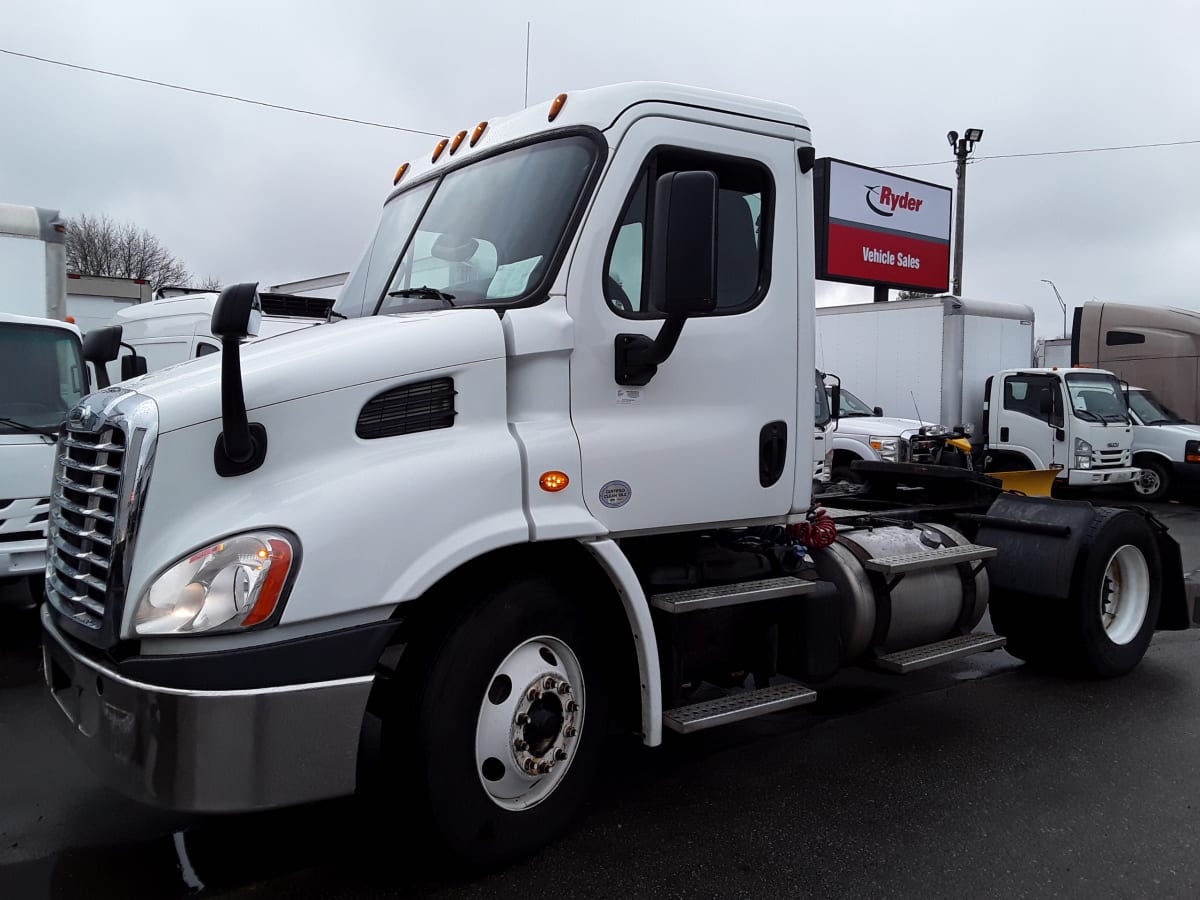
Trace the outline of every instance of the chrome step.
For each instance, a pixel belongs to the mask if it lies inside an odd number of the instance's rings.
[[[939,664],[954,659],[982,652],[997,650],[1005,647],[1006,637],[985,633],[970,633],[922,646],[877,657],[874,662],[880,669],[899,674],[905,674]]]
[[[816,692],[800,684],[788,683],[731,695],[664,711],[664,725],[674,731],[685,734],[727,724],[800,706],[815,701],[817,697]]]
[[[650,599],[651,606],[675,614],[802,595],[811,591],[816,587],[815,583],[792,577],[781,577],[757,581],[709,587],[652,595]]]
[[[863,564],[866,569],[879,572],[888,577],[918,570],[941,567],[990,558],[997,556],[996,548],[973,544],[938,548],[904,554],[868,559]]]

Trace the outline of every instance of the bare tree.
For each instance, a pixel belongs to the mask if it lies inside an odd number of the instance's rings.
[[[106,215],[95,216],[84,214],[67,222],[66,258],[68,270],[77,274],[146,279],[155,291],[166,285],[187,285],[192,277],[186,265],[174,255],[149,231],[129,223],[116,223]],[[205,284],[217,281],[209,276]]]
[[[220,291],[222,286],[219,277],[208,275],[202,278],[195,280],[191,287],[206,291]]]

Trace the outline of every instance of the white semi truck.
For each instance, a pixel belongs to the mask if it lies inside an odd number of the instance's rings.
[[[863,463],[867,485],[829,515],[813,507],[814,345],[813,139],[804,117],[784,105],[668,84],[628,84],[562,95],[504,119],[478,123],[397,172],[377,233],[339,298],[330,323],[242,346],[260,316],[254,284],[225,288],[212,316],[222,353],[92,394],[72,411],[62,438],[50,519],[54,547],[42,616],[47,682],[67,733],[110,783],[156,805],[203,811],[257,810],[361,791],[421,819],[421,830],[476,864],[498,864],[533,850],[564,830],[583,799],[611,726],[634,729],[645,743],[807,703],[843,666],[867,664],[898,673],[1003,645],[1022,657],[1106,677],[1138,664],[1156,628],[1188,628],[1193,618],[1176,543],[1147,513],[1000,493],[995,482],[952,468]],[[974,631],[988,608],[999,635]]]
[[[949,296],[824,308],[817,311],[817,341],[826,364],[848,383],[894,410],[907,407],[918,416],[935,416],[944,426],[966,428],[986,471],[1058,469],[1057,483],[1085,488],[1132,483],[1141,473],[1132,462],[1133,432],[1117,378],[1105,371],[1033,367],[1033,311],[1027,306]]]
[[[82,365],[79,329],[63,320],[66,314],[65,227],[54,210],[0,203],[0,582],[32,581],[33,591],[6,591],[5,596],[26,604],[41,596],[40,580],[46,564],[46,532],[52,468],[55,456],[54,441],[66,413],[87,391],[86,373]]]

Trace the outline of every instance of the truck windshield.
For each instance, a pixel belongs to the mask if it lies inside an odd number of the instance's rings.
[[[505,305],[523,300],[543,289],[598,155],[594,140],[578,134],[525,146],[466,165],[397,195],[386,204],[377,233],[334,307],[335,318],[474,305]]]
[[[79,339],[72,333],[60,328],[0,322],[0,434],[32,434],[56,432],[72,406],[80,400],[86,387]]]
[[[1122,422],[1127,421],[1127,411],[1118,381],[1111,374],[1091,373],[1073,373],[1066,376],[1067,387],[1073,409],[1076,416],[1087,421]]]
[[[853,417],[874,417],[874,410],[857,397],[842,387],[840,394],[840,416],[844,418]],[[832,389],[827,386],[826,391],[828,397]]]
[[[1158,400],[1151,392],[1144,390],[1133,390],[1128,393],[1129,405],[1132,411],[1144,425],[1189,424],[1187,420],[1181,417],[1174,411],[1162,404]]]

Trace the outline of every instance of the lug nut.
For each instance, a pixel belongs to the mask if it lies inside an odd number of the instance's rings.
[[[548,691],[554,691],[558,683],[553,677],[548,677],[544,680],[543,685],[544,689]]]
[[[535,687],[530,688],[530,689],[526,696],[529,701],[533,702],[539,699],[542,693]]]
[[[573,713],[578,710],[578,704],[573,699],[567,703],[566,708],[567,712]]]
[[[519,713],[516,718],[516,724],[519,726],[524,726],[529,724],[530,720],[529,716],[524,713]]]
[[[569,694],[571,691],[570,683],[564,682],[558,686],[558,693],[564,695]]]
[[[551,771],[552,767],[552,763],[548,762],[543,762],[537,765],[537,770],[539,774],[547,774]]]
[[[517,739],[514,743],[514,747],[518,752],[522,752],[526,750],[528,746],[526,741],[522,739]]]
[[[575,726],[567,726],[563,732],[564,736],[568,738],[573,738],[577,732]]]
[[[531,759],[526,759],[524,763],[524,768],[527,774],[537,774],[538,765]]]
[[[565,750],[560,748],[556,751],[555,756],[556,760],[563,761],[567,759],[567,754]]]

